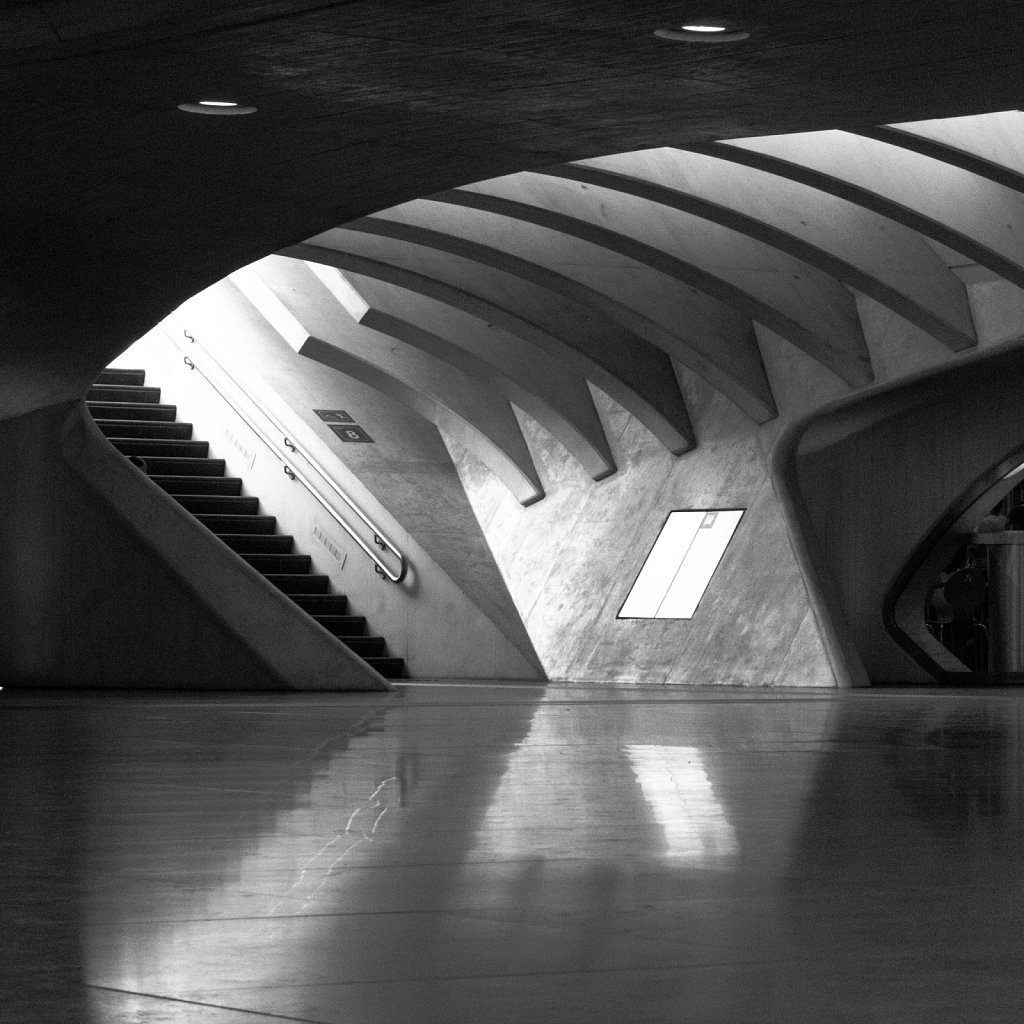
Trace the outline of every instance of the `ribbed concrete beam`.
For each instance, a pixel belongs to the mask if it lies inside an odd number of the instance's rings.
[[[471,291],[481,298],[520,310],[528,310],[543,323],[547,333],[558,338],[562,348],[551,353],[567,360],[644,424],[672,454],[681,454],[694,446],[695,440],[686,404],[675,379],[671,358],[642,332],[647,327],[638,313],[620,306],[615,300],[563,274],[489,246],[398,218],[410,215],[411,203],[375,216],[348,223],[344,229],[333,229],[310,241],[332,248],[352,246],[351,233],[356,231],[381,247],[370,250],[379,257],[413,266],[420,272],[450,284],[472,282]],[[629,329],[627,322],[638,323],[640,330]]]
[[[543,487],[515,415],[508,401],[498,391],[474,381],[457,369],[401,341],[362,326],[339,308],[333,317],[309,321],[326,328],[330,342],[312,333],[263,279],[254,266],[231,276],[230,286],[242,294],[253,310],[297,352],[341,371],[396,399],[456,436],[470,450],[496,473],[522,504],[528,505],[544,496]]]
[[[505,484],[522,505],[529,506],[544,496],[543,487],[534,467],[514,414],[507,402],[498,402],[489,407],[482,407],[478,396],[472,393],[451,393],[451,389],[433,387],[430,392],[446,392],[440,396],[407,383],[396,375],[336,346],[310,336],[297,350],[299,354],[343,373],[403,404],[432,422],[471,451]]]
[[[980,174],[1010,172],[997,179],[1000,183],[1019,191],[1020,176],[1024,174],[1024,112],[1017,110],[1007,110],[996,113],[889,125],[887,129],[897,133],[902,137],[911,136],[910,143],[903,139],[904,144],[917,145],[917,140],[936,143],[943,147],[940,158]],[[964,158],[974,162],[970,165],[957,163]]]
[[[565,300],[558,294],[481,263],[373,232],[354,230],[347,225],[282,252],[332,265],[352,276],[354,267],[393,289],[382,292],[381,301],[390,301],[410,319],[444,335],[471,352],[479,353],[510,376],[529,378],[539,395],[547,395],[557,409],[579,390],[580,414],[597,425],[598,421],[585,378],[625,401],[651,420],[651,398],[628,394],[631,386],[604,369],[591,353],[614,352],[613,366],[623,371],[656,400],[674,390],[674,400],[663,403],[671,421],[659,412],[651,423],[674,455],[693,447],[692,430],[682,397],[664,353],[591,310]],[[394,288],[399,288],[404,301],[395,297]],[[670,388],[664,387],[666,369]]]
[[[858,130],[854,134],[948,164],[1018,193],[1024,192],[1024,173],[987,158],[963,146],[932,138],[917,132],[912,127],[881,126],[873,128]]]
[[[330,274],[342,274],[366,304],[353,315],[360,324],[401,341],[455,367],[467,377],[497,391],[534,418],[560,440],[594,479],[603,479],[616,470],[614,459],[586,380],[527,340],[509,334],[483,316],[469,314],[457,304],[459,290],[447,286],[439,293],[434,282],[406,269],[356,254],[304,244],[289,250],[289,254],[267,258],[258,265],[266,281],[306,324],[314,324],[312,333],[328,341],[337,316],[336,297],[311,271],[305,259],[323,267]]]
[[[674,210],[668,215],[645,200],[557,178],[530,172],[467,186],[432,197],[502,214],[583,239],[694,287],[766,326],[809,354],[853,387],[873,381],[869,357],[852,296],[837,281],[771,247],[709,221]]]
[[[789,159],[732,142],[718,142],[689,146],[685,152],[701,153],[723,161],[758,170],[848,201],[889,219],[957,253],[1024,288],[1024,277],[1016,263],[976,239],[934,217],[896,201],[874,188],[855,184],[836,174],[829,174],[803,164],[797,159]]]
[[[974,346],[977,340],[965,286],[918,234],[863,208],[799,184],[765,176],[762,172],[716,160],[701,154],[662,149],[607,157],[543,169],[539,172],[635,196],[660,206],[701,217],[748,236],[807,263],[893,310],[955,351]]]
[[[1024,203],[1015,191],[970,171],[890,142],[842,131],[833,131],[731,141],[728,146],[777,157],[843,181],[856,188],[873,191],[903,209],[914,211],[969,241],[986,259],[967,255],[1017,284],[1024,282]]]
[[[594,242],[501,213],[464,205],[463,198],[489,203],[492,197],[474,196],[467,192],[450,196],[450,202],[433,197],[387,211],[388,217],[404,214],[411,208],[417,223],[464,238],[573,279],[594,294],[607,296],[619,310],[633,312],[632,320],[627,316],[625,323],[700,376],[760,422],[777,414],[774,401],[750,319],[696,288],[682,285],[677,278],[612,252]]]

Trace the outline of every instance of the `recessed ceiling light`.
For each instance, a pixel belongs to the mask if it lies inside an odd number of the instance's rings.
[[[656,37],[667,40],[700,43],[720,43],[740,41],[749,38],[749,32],[724,25],[706,24],[685,24],[677,27],[657,29],[654,33]]]
[[[211,100],[201,100],[196,102],[178,104],[178,109],[190,113],[213,115],[242,115],[255,113],[257,108],[250,106],[243,106],[233,101]]]

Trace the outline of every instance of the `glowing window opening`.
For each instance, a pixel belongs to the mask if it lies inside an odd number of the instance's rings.
[[[618,618],[663,618],[686,619],[692,618],[737,527],[744,511],[740,510],[708,510],[674,511],[670,513],[619,613]]]

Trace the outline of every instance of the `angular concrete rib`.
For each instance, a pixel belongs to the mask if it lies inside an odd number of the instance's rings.
[[[409,271],[358,255],[311,245],[299,245],[286,253],[270,257],[257,264],[265,280],[313,334],[325,340],[333,340],[339,313],[455,367],[467,377],[504,395],[548,429],[573,455],[594,479],[603,479],[615,471],[615,462],[586,380],[527,341],[507,334],[491,319],[462,312],[459,290],[440,286]],[[359,309],[337,310],[335,297],[305,261],[323,266],[328,274],[340,274],[354,287],[364,302]]]
[[[969,236],[936,219],[891,199],[872,188],[856,185],[840,177],[805,166],[798,161],[744,147],[728,141],[689,146],[685,152],[695,152],[723,161],[758,170],[842,199],[874,212],[948,248],[1024,288],[1024,276],[1013,262]]]
[[[441,400],[405,382],[365,360],[310,335],[298,350],[299,354],[352,377],[409,407],[438,426],[445,433],[452,436],[471,451],[501,479],[522,505],[528,506],[545,495],[513,412],[508,403],[500,400],[491,407],[482,406],[476,395],[466,399],[456,393],[461,389],[458,384]]]
[[[676,382],[670,357],[638,331],[629,330],[622,321],[641,318],[620,307],[613,299],[540,265],[460,237],[392,218],[410,213],[407,206],[345,224],[345,229],[334,229],[310,240],[331,248],[353,248],[353,233],[360,233],[377,246],[370,250],[380,257],[414,266],[418,271],[450,284],[460,282],[476,296],[489,301],[512,303],[512,309],[527,309],[560,344],[551,354],[569,360],[584,375],[635,416],[672,454],[681,454],[694,446],[695,440],[686,405]]]
[[[589,241],[505,215],[467,207],[456,197],[454,202],[435,201],[433,197],[386,211],[388,218],[413,218],[421,226],[465,239],[568,278],[587,289],[588,294],[608,297],[608,310],[618,310],[617,319],[699,375],[761,423],[777,413],[750,319],[695,288],[680,286],[678,279],[619,256]]]
[[[871,193],[891,204],[889,215],[918,230],[923,230],[907,214],[917,214],[928,225],[941,225],[941,231],[927,230],[922,232],[1020,286],[1024,286],[1024,205],[1015,191],[966,170],[889,143],[843,131],[831,131],[756,139],[733,140],[721,147],[779,159],[843,183],[860,194]]]
[[[761,172],[716,161],[700,154],[664,149],[621,155],[547,168],[538,172],[628,194],[666,208],[701,217],[741,233],[795,257],[892,309],[956,352],[978,343],[965,287],[920,236],[853,204],[778,178],[770,181]]]
[[[919,147],[918,151],[987,177],[1019,192],[1024,169],[1024,111],[1008,110],[997,113],[890,125],[878,131],[899,133],[900,141],[893,140],[895,145],[904,144],[913,149],[920,143],[932,142],[944,148],[927,152]]]
[[[480,183],[432,196],[432,200],[455,203],[499,214],[579,238],[680,281],[772,329],[854,387],[873,382],[870,360],[852,296],[837,282],[767,246],[704,220],[676,212],[672,220],[686,222],[674,225],[655,214],[650,204],[619,193],[614,202],[603,202],[591,187],[529,172]]]
[[[919,133],[911,127],[881,126],[875,128],[859,130],[851,133],[912,152],[953,166],[1016,192],[1024,192],[1024,174],[959,146],[927,137]]]
[[[340,306],[327,326],[334,345],[311,334],[263,278],[257,263],[231,276],[231,282],[220,287],[231,288],[242,295],[255,314],[281,336],[295,351],[355,378],[405,404],[455,436],[498,475],[522,504],[527,505],[543,497],[544,490],[513,410],[502,395],[467,378],[461,372],[408,345],[358,324]]]

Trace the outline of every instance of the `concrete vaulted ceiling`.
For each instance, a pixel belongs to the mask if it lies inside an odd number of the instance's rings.
[[[709,11],[643,0],[415,3],[410,0],[273,0],[218,4],[73,0],[62,4],[27,2],[0,11],[0,174],[5,186],[0,199],[0,415],[11,416],[79,395],[101,366],[183,301],[243,265],[274,252],[333,267],[367,303],[361,319],[346,328],[349,362],[442,418],[453,414],[439,382],[459,380],[460,422],[512,467],[524,500],[536,489],[533,471],[517,451],[514,405],[546,425],[596,478],[615,469],[587,382],[628,408],[676,455],[695,442],[675,370],[697,373],[760,423],[776,415],[776,398],[760,357],[758,330],[773,331],[853,388],[871,383],[872,364],[859,327],[855,295],[866,295],[910,320],[953,354],[976,343],[966,296],[954,269],[963,261],[1022,285],[1018,96],[1024,5],[994,0],[891,4],[723,1],[713,13],[751,32],[736,45],[688,47],[654,38],[654,30]],[[176,105],[204,97],[236,98],[259,108],[250,118],[190,118]],[[983,130],[947,118],[1002,110]],[[336,301],[318,278],[311,292],[321,313]],[[370,339],[391,351],[392,366],[370,358]],[[309,335],[341,352],[340,339]]]
[[[725,141],[691,151],[661,148],[554,165],[448,189],[324,231],[252,266],[255,291],[234,274],[232,279],[267,322],[290,317],[285,334],[299,353],[381,389],[460,437],[527,505],[544,493],[512,408],[517,407],[546,428],[596,480],[617,468],[587,382],[608,392],[678,456],[696,443],[680,380],[682,371],[695,373],[759,423],[777,415],[776,397],[762,358],[759,336],[765,328],[804,353],[850,389],[870,385],[875,374],[858,313],[858,293],[914,323],[951,361],[978,344],[963,274],[968,267],[1024,285],[1023,113],[1011,111],[950,121]]]

